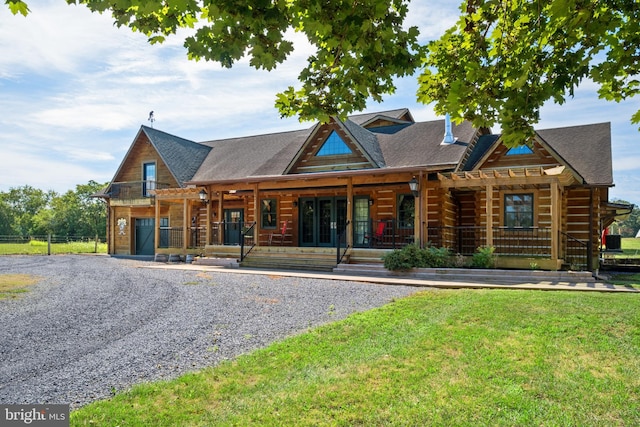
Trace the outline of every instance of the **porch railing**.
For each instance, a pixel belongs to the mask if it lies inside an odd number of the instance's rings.
[[[350,232],[351,227],[350,226],[350,221],[347,221],[344,226],[340,232],[336,231],[337,237],[336,239],[337,247],[336,264],[340,264],[350,246],[347,243],[347,236]]]
[[[184,231],[182,227],[160,227],[160,239],[158,247],[161,248],[183,248]]]
[[[551,229],[534,227],[526,228],[496,227],[492,228],[494,253],[499,256],[551,257]],[[486,227],[478,227],[474,226],[466,227],[455,227],[427,227],[427,239],[432,246],[448,248],[455,253],[467,256],[473,255],[478,247],[487,246],[487,238]]]
[[[353,225],[355,229],[354,238],[354,247],[365,247],[387,249],[394,249],[402,247],[414,242],[414,227],[412,223],[405,223],[396,219],[380,220],[371,220],[365,221],[354,221]]]
[[[112,201],[118,201],[122,202],[148,199],[153,200],[152,190],[169,188],[171,184],[148,180],[143,180],[141,181],[134,181],[116,182],[111,184],[109,195]]]
[[[242,232],[240,244],[241,248],[240,254],[241,253],[240,261],[243,261],[244,259],[255,246],[255,230],[256,222],[252,222],[248,228]]]
[[[569,265],[572,270],[581,270],[588,269],[589,247],[588,243],[578,239],[564,232],[560,232],[563,240],[562,245],[564,249],[564,260]]]

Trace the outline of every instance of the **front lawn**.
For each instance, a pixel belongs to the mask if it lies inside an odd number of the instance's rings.
[[[72,413],[70,425],[130,426],[309,425],[423,425],[462,426],[567,425],[613,426],[640,425],[640,296],[632,294],[490,290],[441,290],[424,292],[283,341],[218,366],[171,381],[143,385],[109,400],[97,402]]]

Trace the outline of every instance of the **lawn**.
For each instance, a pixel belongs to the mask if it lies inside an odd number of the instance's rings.
[[[41,279],[35,276],[24,274],[0,274],[0,300],[4,299],[17,298],[22,294],[28,291],[28,287],[37,283]]]
[[[171,382],[150,383],[72,412],[70,425],[132,426],[289,425],[433,425],[454,426],[572,425],[609,426],[640,425],[640,296],[632,294],[490,290],[423,291],[424,292],[304,333],[212,368],[183,376]]]
[[[48,254],[48,244],[46,240],[30,240],[29,242],[23,243],[0,243],[0,255],[44,255]],[[74,241],[70,242],[51,243],[51,254],[68,254],[91,253],[96,253],[96,245],[94,241]],[[98,243],[97,248],[97,253],[107,253],[107,243]]]

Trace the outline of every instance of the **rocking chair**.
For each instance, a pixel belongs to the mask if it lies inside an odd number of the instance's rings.
[[[268,241],[268,245],[270,246],[275,242],[276,242],[280,245],[282,245],[288,226],[288,221],[283,221],[283,223],[280,234],[275,233],[271,233],[269,236]]]

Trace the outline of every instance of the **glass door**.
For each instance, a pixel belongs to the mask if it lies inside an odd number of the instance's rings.
[[[299,203],[300,209],[300,246],[309,246],[332,247],[336,246],[336,234],[343,231],[346,223],[347,211],[347,203],[346,198],[324,197],[317,198],[302,198]]]
[[[239,245],[240,243],[242,230],[243,220],[243,209],[224,209],[224,245]]]

